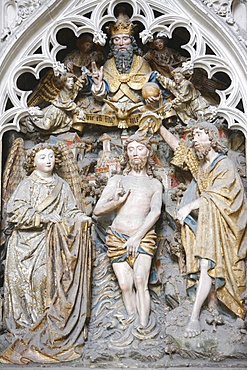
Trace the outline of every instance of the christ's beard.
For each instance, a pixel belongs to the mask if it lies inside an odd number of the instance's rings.
[[[133,51],[133,47],[131,44],[129,47],[124,50],[119,50],[119,48],[115,46],[113,48],[113,54],[115,59],[115,63],[118,71],[120,73],[125,73],[130,71],[132,65],[133,59],[133,55],[134,55]]]
[[[195,151],[197,156],[199,160],[203,160],[207,155],[211,149],[211,145],[209,144],[198,144],[197,148],[195,148]]]
[[[140,162],[136,163],[136,162],[132,160],[131,159],[129,163],[131,168],[136,172],[140,172],[142,170],[146,167],[147,161],[146,159],[140,159]]]

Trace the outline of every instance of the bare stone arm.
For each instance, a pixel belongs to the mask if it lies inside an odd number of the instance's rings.
[[[180,208],[177,213],[177,218],[180,224],[183,225],[184,225],[184,221],[187,216],[194,210],[199,209],[200,205],[200,197],[197,198],[197,199],[190,203]]]
[[[185,218],[190,214],[192,210],[198,209],[200,205],[200,198],[197,198],[196,200],[180,208],[177,213],[177,218],[180,224],[183,225],[184,223]],[[179,141],[174,135],[167,130],[164,126],[160,126],[160,134],[170,147],[175,151],[178,145]]]
[[[167,143],[171,148],[174,152],[175,151],[178,145],[179,141],[172,133],[163,126],[161,124],[159,131],[159,132],[162,137]]]

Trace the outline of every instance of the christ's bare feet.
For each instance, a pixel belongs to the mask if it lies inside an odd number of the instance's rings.
[[[191,338],[201,334],[201,328],[199,320],[193,320],[191,319],[188,324],[185,330],[184,335],[187,339],[187,337]]]

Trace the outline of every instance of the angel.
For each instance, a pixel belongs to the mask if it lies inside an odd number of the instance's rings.
[[[104,51],[103,47],[95,44],[93,40],[93,36],[89,34],[83,34],[76,40],[76,50],[74,50],[64,59],[64,63],[70,73],[71,72],[79,77],[81,73],[81,67],[85,67],[90,70],[91,69],[91,65],[93,61],[99,66],[103,65],[105,58]]]
[[[60,72],[54,65],[53,70],[54,72],[53,81],[57,89],[56,94],[50,101],[50,105],[42,109],[38,105],[32,106],[28,109],[29,116],[25,123],[27,127],[28,131],[38,130],[38,131],[56,134],[69,131],[73,124],[76,115],[80,120],[84,119],[83,109],[79,107],[75,101],[79,92],[87,83],[86,77],[82,74],[78,79],[74,74],[66,72],[65,66]]]
[[[81,352],[80,348],[85,340],[85,326],[89,313],[90,270],[91,254],[90,230],[91,220],[80,208],[82,204],[80,197],[80,185],[72,152],[62,143],[51,145],[47,143],[41,143],[28,150],[24,167],[28,175],[18,185],[11,196],[7,204],[7,221],[10,235],[7,241],[7,254],[5,266],[4,295],[4,319],[7,331],[11,334],[12,343],[0,356],[0,363],[10,363],[25,364],[31,361],[35,362],[50,363],[61,361],[69,361],[79,357]],[[57,173],[60,166],[60,174],[64,173],[66,178],[70,180],[71,185],[61,177]],[[14,167],[8,161],[8,168]],[[14,157],[12,153],[10,157],[12,162]],[[20,138],[17,147],[21,146]]]
[[[184,124],[186,125],[190,124],[193,120],[199,120],[201,117],[205,120],[213,121],[215,119],[217,112],[217,107],[209,103],[194,86],[187,78],[188,70],[186,64],[185,67],[179,67],[175,69],[171,72],[173,79],[161,75],[158,71],[156,76],[158,81],[162,87],[169,90],[172,94],[174,98],[164,104],[163,108],[160,110],[160,114],[164,113],[168,110],[172,108],[176,111],[177,115]]]
[[[147,60],[152,69],[158,71],[162,75],[169,77],[171,76],[171,71],[176,67],[182,64],[186,59],[186,58],[182,56],[176,51],[168,47],[167,46],[169,40],[168,37],[157,35],[154,39],[150,44],[150,48],[144,56],[144,59]]]

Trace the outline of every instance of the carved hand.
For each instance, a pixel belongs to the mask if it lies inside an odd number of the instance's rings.
[[[95,62],[92,62],[92,79],[95,85],[99,88],[102,82],[103,78],[103,65],[99,70]]]
[[[184,221],[187,216],[189,215],[192,210],[191,206],[191,202],[190,204],[184,206],[178,210],[177,215],[177,219],[181,225],[184,225]]]
[[[62,219],[59,214],[55,211],[49,214],[42,214],[41,217],[41,222],[46,224],[47,223],[52,222],[54,223],[63,221],[62,220]]]
[[[127,249],[127,256],[137,257],[137,251],[141,241],[139,237],[137,237],[134,235],[133,237],[132,235],[122,247]]]
[[[83,222],[84,221],[88,221],[88,226],[91,226],[92,225],[92,221],[91,217],[90,217],[86,215],[82,215],[78,217],[78,221],[79,220]]]
[[[158,96],[150,96],[146,99],[145,100],[146,105],[152,104],[159,101],[160,99],[160,95]]]
[[[117,184],[117,185],[114,196],[113,200],[116,205],[120,205],[125,202],[130,193],[130,189],[126,192],[123,186],[121,179],[120,179]]]

